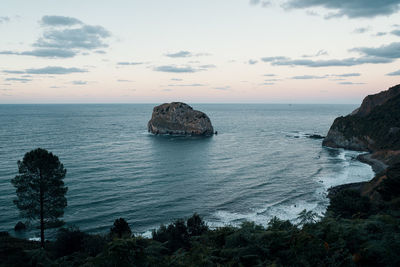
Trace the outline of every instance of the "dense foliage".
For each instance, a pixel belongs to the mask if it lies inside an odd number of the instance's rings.
[[[400,193],[399,189],[400,165],[396,165],[388,169],[385,180],[377,190],[383,196],[378,201],[362,196],[357,191],[343,190],[332,196],[331,203],[324,217],[320,218],[313,212],[304,210],[300,213],[296,224],[292,222],[274,218],[267,223],[265,227],[251,222],[245,222],[239,227],[226,226],[210,230],[199,215],[195,214],[186,220],[179,219],[170,224],[153,231],[151,239],[132,235],[128,223],[122,218],[116,219],[108,234],[102,235],[92,235],[85,233],[74,227],[60,229],[55,241],[49,242],[44,249],[36,242],[14,238],[5,233],[0,233],[0,266],[390,266],[400,266]]]

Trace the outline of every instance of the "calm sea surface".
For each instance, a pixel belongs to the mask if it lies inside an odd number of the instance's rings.
[[[187,217],[196,212],[203,216],[210,226],[235,225],[245,220],[251,220],[264,225],[274,216],[294,220],[299,212],[305,209],[323,213],[329,201],[325,198],[327,188],[334,185],[372,179],[373,173],[370,167],[355,160],[356,152],[323,148],[320,140],[308,139],[305,134],[326,134],[335,117],[347,114],[357,107],[353,105],[293,105],[195,104],[191,106],[208,114],[218,135],[208,138],[165,136],[153,136],[147,132],[147,123],[151,116],[153,105],[144,104],[108,105],[87,105],[0,105],[0,231],[11,231],[19,219],[18,212],[12,201],[15,197],[15,190],[9,181],[17,174],[17,161],[23,158],[25,153],[38,147],[45,148],[58,156],[68,171],[65,182],[69,189],[67,194],[68,206],[63,220],[88,232],[107,232],[116,218],[123,217],[129,222],[134,232],[148,234],[150,230],[175,219]],[[26,236],[31,237],[38,235],[37,231],[29,231]]]

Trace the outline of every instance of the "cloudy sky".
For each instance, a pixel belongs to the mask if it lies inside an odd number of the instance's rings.
[[[173,0],[155,0],[151,1],[127,0],[102,1],[94,0],[45,1],[41,0],[2,0],[0,12],[0,103],[155,103],[173,101],[183,101],[191,103],[359,103],[365,95],[381,91],[400,82],[400,0]]]

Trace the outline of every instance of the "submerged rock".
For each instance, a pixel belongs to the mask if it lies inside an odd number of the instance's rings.
[[[184,103],[178,102],[174,102],[170,103],[167,103],[154,107],[151,120],[148,123],[148,131],[154,134],[190,135],[197,135],[210,136],[214,134],[213,127],[209,118],[205,113],[195,110],[190,106]]]

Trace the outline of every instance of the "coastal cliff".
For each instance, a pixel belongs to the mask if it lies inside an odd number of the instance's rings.
[[[400,84],[387,90],[377,94],[368,96],[364,100],[362,105],[351,114],[344,117],[336,118],[327,135],[323,142],[324,146],[354,150],[374,152],[384,150],[400,150]]]
[[[205,113],[195,110],[190,106],[184,103],[178,102],[174,102],[170,103],[167,103],[154,107],[151,120],[148,123],[148,131],[154,134],[190,135],[207,136],[213,135],[214,132],[213,127],[209,118]]]
[[[327,135],[323,142],[323,146],[353,150],[370,152],[370,153],[359,155],[358,159],[363,162],[370,164],[377,175],[369,182],[344,185],[331,189],[330,192],[331,197],[341,191],[347,189],[356,190],[363,196],[369,197],[372,201],[378,201],[384,197],[385,192],[381,190],[383,181],[388,177],[387,172],[392,174],[388,176],[393,176],[400,175],[398,168],[398,164],[400,161],[400,84],[377,94],[367,96],[363,101],[360,107],[347,116],[336,118]]]

